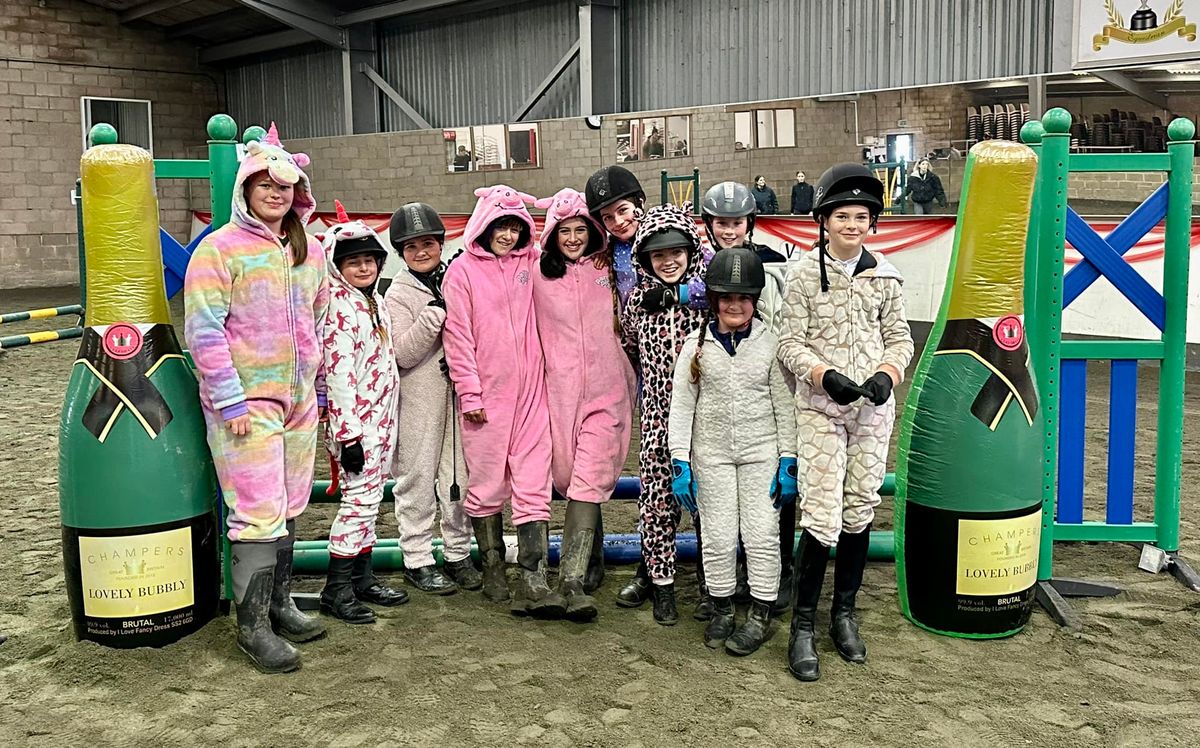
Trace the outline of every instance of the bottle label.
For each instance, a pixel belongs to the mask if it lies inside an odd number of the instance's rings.
[[[979,520],[961,518],[958,523],[958,540],[956,592],[961,595],[988,596],[1003,596],[1027,590],[1036,582],[1041,521],[1040,511],[1021,517]]]
[[[146,534],[104,537],[79,536],[79,559],[84,615],[96,618],[132,618],[157,614],[188,607],[194,605],[194,584],[192,564],[192,531],[188,526],[175,529]]]

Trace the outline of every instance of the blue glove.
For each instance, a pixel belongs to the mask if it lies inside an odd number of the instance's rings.
[[[771,497],[774,502],[774,507],[777,511],[785,505],[793,504],[798,496],[797,473],[797,459],[793,457],[780,457],[777,472],[772,482],[771,489]]]
[[[698,511],[696,499],[696,485],[691,470],[690,463],[682,460],[672,459],[672,490],[674,497],[684,509],[694,514]]]

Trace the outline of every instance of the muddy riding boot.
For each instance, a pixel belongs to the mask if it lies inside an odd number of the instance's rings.
[[[793,676],[802,681],[817,681],[820,676],[819,664],[815,641],[815,626],[816,610],[820,598],[830,550],[807,532],[803,530],[794,572],[792,617],[788,649],[789,669]]]
[[[433,564],[428,565],[414,568],[405,568],[403,572],[404,579],[420,591],[431,594],[444,596],[458,593],[458,586]]]
[[[300,643],[314,640],[326,635],[325,625],[317,618],[309,616],[300,611],[291,598],[291,587],[294,559],[295,520],[287,520],[288,537],[277,541],[277,550],[270,609],[270,621],[275,632],[291,642]]]
[[[733,655],[743,656],[751,654],[757,650],[769,637],[770,625],[772,614],[772,602],[764,602],[753,598],[746,620],[725,642],[726,651]]]
[[[471,591],[478,591],[483,585],[483,577],[481,573],[476,567],[470,556],[456,561],[444,561],[442,573],[460,588]]]
[[[835,562],[834,589],[831,616],[830,634],[837,650],[843,659],[851,663],[863,664],[868,656],[865,644],[860,636],[855,613],[856,596],[861,586],[868,553],[870,525],[861,532],[853,534],[842,532],[839,537]]]
[[[550,587],[547,578],[548,556],[548,521],[534,521],[518,526],[518,562],[520,573],[517,589],[514,595],[511,610],[515,615],[531,615],[538,618],[557,619],[565,614],[566,602],[562,595]]]
[[[651,582],[648,570],[643,559],[639,564],[633,579],[617,593],[615,602],[619,607],[628,608],[638,608],[651,596]]]
[[[736,585],[733,599],[736,604],[747,604],[752,602],[752,598],[748,581],[748,574],[744,549],[739,542],[735,571]]]
[[[652,584],[653,610],[653,616],[656,623],[665,626],[674,626],[678,620],[674,583],[664,585]]]
[[[735,630],[735,613],[731,597],[720,597],[712,596],[711,600],[713,611],[704,632],[704,640],[707,647],[714,649],[718,649],[725,645],[727,639]]]
[[[360,601],[355,594],[351,576],[357,557],[342,557],[329,554],[329,566],[326,585],[320,594],[319,603],[320,610],[350,624],[367,624],[374,623],[376,619],[374,612]]]
[[[696,575],[698,586],[698,593],[697,602],[693,614],[694,621],[707,621],[711,619],[714,613],[714,604],[707,587],[703,561],[703,543],[701,531],[701,524],[699,516],[694,515],[694,526],[696,533],[697,546],[696,557]]]
[[[583,579],[583,590],[590,595],[600,588],[605,577],[604,556],[604,534],[602,516],[598,514],[589,560],[588,567]]]
[[[408,593],[401,589],[396,589],[385,586],[374,576],[372,569],[372,549],[365,549],[355,558],[351,574],[351,579],[355,595],[360,601],[387,607],[393,607],[406,603],[409,599]]]
[[[584,582],[590,560],[600,512],[600,504],[568,500],[566,509],[559,567],[559,592],[566,600],[565,618],[573,621],[586,622],[595,618],[598,612],[593,598],[586,593]]]
[[[781,572],[778,588],[778,596],[773,607],[773,614],[777,617],[782,616],[791,605],[792,589],[792,583],[796,538],[795,515],[795,503],[784,504],[779,514],[780,534]]]
[[[292,645],[274,633],[270,620],[270,610],[278,548],[277,542],[260,543],[232,542],[231,547],[231,563],[237,622],[237,645],[251,660],[258,670],[265,673],[282,673],[296,670],[301,666],[300,654]]]
[[[506,572],[505,547],[503,536],[503,515],[499,513],[484,517],[471,517],[482,566],[482,595],[491,602],[500,603],[507,602],[510,598]]]

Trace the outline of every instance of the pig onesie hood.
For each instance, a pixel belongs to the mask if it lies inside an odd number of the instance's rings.
[[[533,275],[539,271],[533,242],[534,222],[526,207],[534,198],[503,185],[475,190],[478,202],[464,232],[465,253],[448,267],[442,286],[447,309],[443,340],[446,358],[463,414],[483,409],[487,420],[483,423],[462,423],[464,455],[471,478],[466,503],[467,513],[474,518],[498,514],[511,497],[513,525],[549,519],[551,444],[543,358],[533,306]],[[493,222],[502,217],[513,217],[527,226],[529,240],[500,258],[482,244]]]
[[[552,476],[555,489],[571,500],[598,503],[608,501],[629,451],[635,376],[620,341],[615,322],[611,258],[602,253],[572,261],[565,258],[565,274],[559,278],[548,278],[539,271],[534,274],[534,303],[545,362],[552,443]],[[548,211],[540,243],[544,252],[558,252],[555,233],[562,222],[579,217],[603,237],[603,230],[589,214],[583,194],[565,188],[552,197],[539,200],[535,205]]]

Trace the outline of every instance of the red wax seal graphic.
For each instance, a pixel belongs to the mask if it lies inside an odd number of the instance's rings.
[[[1024,341],[1024,330],[1022,322],[1019,317],[1011,315],[999,319],[993,327],[993,340],[1002,350],[1011,351],[1018,349]]]
[[[126,360],[133,357],[141,350],[143,342],[142,334],[136,326],[126,323],[116,323],[109,326],[103,337],[103,347],[106,354],[117,360]]]

